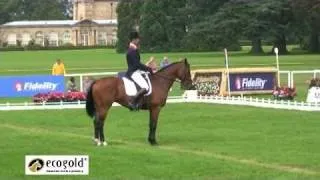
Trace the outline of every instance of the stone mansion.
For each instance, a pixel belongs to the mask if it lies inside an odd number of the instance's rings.
[[[117,19],[116,8],[119,0],[74,0],[73,5],[73,20],[24,21],[16,21],[10,22],[0,25],[0,44],[6,44],[9,46],[15,46],[19,45],[24,46],[28,45],[30,41],[34,41],[36,44],[44,46],[46,41],[49,46],[58,46],[68,44],[87,46],[98,45],[112,45],[116,43],[117,39]]]

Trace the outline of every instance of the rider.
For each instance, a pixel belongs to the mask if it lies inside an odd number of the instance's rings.
[[[127,77],[129,77],[139,85],[141,89],[139,90],[137,94],[133,99],[133,101],[129,103],[129,108],[132,110],[137,110],[139,107],[139,103],[138,103],[143,96],[148,92],[149,88],[148,84],[141,74],[147,72],[148,72],[152,73],[152,69],[141,63],[140,58],[139,48],[140,38],[138,32],[135,31],[130,33],[130,42],[126,57],[128,66],[127,75]]]

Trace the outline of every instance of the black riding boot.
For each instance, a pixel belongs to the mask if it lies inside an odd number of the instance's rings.
[[[140,100],[147,92],[148,91],[144,88],[143,88],[141,89],[140,89],[136,95],[128,105],[130,110],[132,111],[136,111],[139,110],[140,106]]]

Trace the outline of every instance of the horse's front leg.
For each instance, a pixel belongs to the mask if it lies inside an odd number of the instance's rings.
[[[150,114],[149,127],[149,135],[148,140],[151,145],[157,145],[156,136],[156,131],[158,120],[159,113],[160,111],[160,107],[158,106],[154,107],[151,107],[150,111],[149,109]]]

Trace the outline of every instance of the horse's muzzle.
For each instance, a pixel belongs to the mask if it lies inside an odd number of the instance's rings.
[[[191,83],[193,84],[189,84],[185,85],[183,89],[188,90],[196,90],[196,88],[195,84]]]
[[[189,85],[191,86],[187,89],[190,90],[196,90],[196,85],[192,83],[192,85]]]

